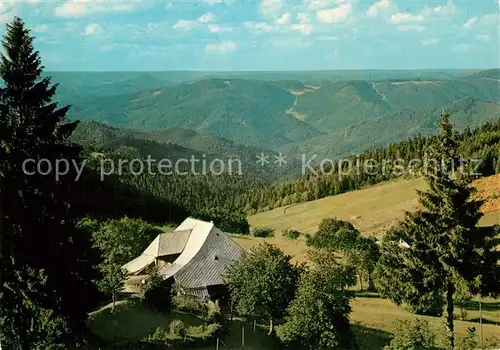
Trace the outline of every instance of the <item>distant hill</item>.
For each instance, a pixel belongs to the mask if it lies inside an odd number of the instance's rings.
[[[295,176],[300,170],[300,165],[298,161],[286,159],[287,163],[280,166],[272,163],[279,153],[263,148],[240,145],[232,141],[208,135],[201,135],[193,131],[177,127],[149,132],[145,132],[129,129],[114,127],[91,120],[80,122],[71,136],[72,140],[85,146],[115,149],[126,147],[135,151],[138,157],[145,158],[150,155],[152,159],[169,159],[174,162],[179,159],[188,159],[193,156],[197,159],[205,159],[209,162],[216,158],[224,160],[231,159],[241,159],[243,171],[267,181],[273,181]],[[257,156],[262,153],[269,157],[269,163],[264,167],[257,163]]]
[[[365,150],[385,146],[392,142],[406,139],[418,135],[426,135],[437,130],[437,124],[442,108],[429,108],[431,109],[404,110],[384,115],[380,115],[355,122],[327,135],[321,136],[297,143],[293,143],[279,147],[278,150],[286,154],[305,154],[309,157],[316,154],[318,159],[327,158],[334,159],[361,152]],[[478,101],[469,97],[461,99],[452,104],[445,106],[452,115],[452,121],[458,130],[463,130],[466,126],[477,127],[488,121],[500,121],[500,104],[489,101]]]
[[[53,81],[61,80],[60,102],[72,104],[69,114],[70,119],[87,120],[91,119],[113,126],[136,130],[148,134],[146,139],[162,142],[172,142],[194,150],[209,146],[210,151],[217,155],[225,144],[218,139],[230,140],[235,144],[273,150],[285,153],[291,158],[310,152],[336,157],[380,146],[418,134],[433,131],[441,109],[449,108],[458,127],[476,126],[488,121],[498,120],[500,111],[499,81],[495,80],[499,70],[481,71],[452,70],[444,71],[340,71],[308,72],[187,72],[89,73],[57,73]],[[196,137],[190,137],[186,130],[195,131]]]
[[[483,78],[490,79],[500,80],[500,69],[488,69],[490,70],[485,70],[474,73],[466,76],[465,78],[472,79],[479,79]]]
[[[191,129],[203,134],[212,134],[248,145],[257,145],[268,148],[321,135],[322,133],[308,124],[293,117],[285,112],[293,104],[294,96],[289,92],[270,83],[237,79],[232,80],[206,79],[195,83],[110,97],[92,96],[75,103],[69,114],[73,119],[93,119],[113,125],[147,131],[175,127]]]

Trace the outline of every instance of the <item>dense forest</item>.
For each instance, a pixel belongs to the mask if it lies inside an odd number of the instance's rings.
[[[116,174],[109,176],[99,186],[105,195],[98,194],[98,198],[105,198],[112,203],[102,203],[103,216],[113,214],[119,215],[126,214],[159,222],[180,219],[187,213],[220,213],[220,217],[233,216],[237,216],[244,220],[244,215],[250,214],[296,203],[313,200],[357,189],[399,177],[418,176],[428,146],[435,136],[431,135],[426,137],[418,136],[405,141],[392,143],[386,147],[370,150],[311,170],[307,170],[305,175],[288,181],[273,182],[244,173],[237,176],[227,175],[192,175],[154,175],[143,173],[136,175],[125,173],[120,176]],[[500,122],[485,124],[481,127],[472,130],[468,129],[457,135],[463,142],[461,150],[463,157],[470,159],[479,159],[476,172],[486,176],[500,172]],[[100,159],[90,155],[97,151],[112,159],[133,159],[148,154],[153,154],[152,148],[162,149],[163,145],[154,141],[135,139],[136,148],[106,148],[87,150],[89,176],[99,177]],[[120,188],[120,192],[111,196],[109,188]],[[163,205],[151,204],[152,198]],[[397,168],[397,159],[405,168]],[[137,153],[137,148],[144,149],[141,153]],[[352,168],[346,168],[350,161]]]

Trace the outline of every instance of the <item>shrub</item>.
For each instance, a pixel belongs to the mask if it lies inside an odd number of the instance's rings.
[[[172,286],[169,282],[164,280],[158,273],[158,269],[155,267],[151,273],[140,286],[140,296],[145,302],[150,307],[159,311],[169,312],[172,308]]]
[[[160,327],[157,327],[154,333],[148,337],[149,342],[150,341],[157,342],[162,342],[168,339],[168,334],[166,330]]]
[[[465,336],[461,341],[460,345],[460,349],[463,350],[473,350],[477,348],[476,334],[476,330],[475,327],[469,327]]]
[[[394,335],[389,345],[384,348],[384,350],[429,350],[436,349],[435,344],[435,334],[430,329],[427,321],[420,319],[410,321],[406,320],[396,322],[394,329]]]
[[[284,230],[282,234],[284,236],[288,237],[289,239],[294,240],[298,238],[302,233],[296,230]]]
[[[221,325],[217,323],[213,323],[209,324],[201,325],[197,326],[193,326],[189,328],[189,333],[190,335],[205,339],[212,339],[216,337],[218,332],[222,329]]]
[[[274,229],[263,227],[259,227],[251,230],[251,232],[254,237],[258,237],[267,238],[274,237]]]
[[[172,321],[169,326],[169,330],[171,335],[183,337],[186,336],[187,332],[187,330],[185,324],[181,321],[182,320],[176,319]]]
[[[208,322],[219,323],[223,323],[224,319],[219,307],[214,302],[210,301],[209,301],[203,304],[203,319]]]
[[[172,297],[173,307],[177,310],[191,313],[192,314],[199,314],[204,311],[202,302],[195,297],[188,295],[178,294]]]

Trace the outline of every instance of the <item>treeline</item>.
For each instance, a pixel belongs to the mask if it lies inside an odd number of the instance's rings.
[[[421,174],[426,152],[436,136],[417,136],[404,141],[392,143],[386,147],[380,148],[349,157],[340,162],[325,165],[322,169],[317,168],[296,180],[278,183],[267,186],[253,187],[235,199],[235,206],[242,209],[245,213],[252,214],[291,204],[314,200],[358,189],[384,181],[400,177],[417,176]],[[456,137],[461,141],[460,154],[467,159],[480,159],[481,161],[475,172],[480,173],[484,176],[500,173],[500,121],[493,123],[486,123],[481,127],[471,131],[468,127]]]

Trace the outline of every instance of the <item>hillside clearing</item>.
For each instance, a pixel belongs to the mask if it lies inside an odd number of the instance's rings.
[[[408,84],[419,85],[440,85],[443,83],[439,81],[402,81],[400,82],[392,82],[391,85],[404,85]]]
[[[288,254],[292,255],[295,261],[304,261],[307,257],[307,249],[303,237],[295,241],[281,236],[281,231],[287,229],[294,229],[304,233],[314,234],[318,225],[323,218],[332,217],[349,221],[364,234],[369,234],[381,238],[385,231],[404,216],[404,211],[416,211],[418,203],[416,190],[424,190],[426,186],[425,181],[420,179],[402,180],[383,183],[363,189],[317,200],[278,208],[251,216],[247,219],[252,227],[269,227],[275,229],[275,237],[271,238],[237,237],[233,238],[246,249],[248,249],[264,240],[277,245]],[[485,225],[500,224],[500,201],[497,196],[500,180],[500,174],[474,181],[480,197],[489,200],[482,206],[485,215],[479,224]]]

